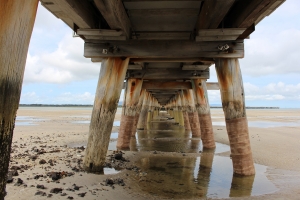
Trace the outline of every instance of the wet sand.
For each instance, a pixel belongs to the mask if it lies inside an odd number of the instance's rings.
[[[166,157],[171,157],[178,160],[182,159],[194,162],[197,157],[205,158],[205,152],[190,151],[180,152],[160,152],[154,153],[145,147],[145,151],[126,151],[123,155],[125,161],[108,158],[108,163],[113,163],[113,167],[125,168],[116,174],[96,175],[86,173],[80,170],[81,163],[84,155],[84,149],[72,148],[86,143],[89,125],[88,123],[92,108],[19,108],[18,116],[13,138],[11,166],[28,165],[18,170],[19,175],[14,177],[13,183],[7,184],[7,199],[38,199],[47,198],[47,196],[35,195],[38,190],[44,192],[48,195],[52,194],[52,199],[66,199],[70,196],[76,199],[82,199],[81,194],[86,199],[143,199],[147,198],[154,199],[177,198],[175,199],[195,198],[195,195],[189,195],[184,189],[181,194],[174,192],[167,196],[160,196],[148,190],[144,189],[150,181],[158,182],[163,181],[166,185],[169,178],[163,174],[155,174],[165,180],[149,178],[151,170],[147,169],[145,163],[155,162],[155,157],[163,156],[162,160]],[[242,199],[298,199],[300,192],[300,110],[280,110],[247,110],[252,151],[255,163],[267,166],[265,175],[277,189],[268,194],[255,196],[243,195]],[[225,126],[220,126],[224,120],[222,109],[212,109],[212,117],[215,124],[214,129],[216,143],[229,144]],[[46,173],[53,172],[64,172],[68,172],[64,178],[54,181]],[[228,158],[230,154],[229,150],[221,153],[215,152],[216,156]],[[49,193],[52,188],[61,188],[64,192],[57,194]],[[104,181],[111,177],[116,183],[112,186]],[[120,108],[116,115],[115,121],[120,121]],[[17,178],[23,179],[24,183],[17,186]],[[113,135],[118,132],[118,127],[114,127],[112,131]],[[42,183],[46,189],[35,188]],[[74,190],[74,184],[80,186],[79,190]],[[43,159],[48,163],[43,164],[39,163]],[[125,185],[117,182],[118,177]],[[108,151],[108,155],[112,155],[114,151]],[[116,140],[112,138],[111,147]],[[159,142],[151,138],[152,143]],[[36,179],[36,175],[44,175]],[[156,166],[159,170],[163,166]],[[67,196],[60,196],[65,192]],[[47,162],[51,159],[53,164]],[[38,155],[34,160],[33,155]],[[178,176],[179,181],[183,177]],[[187,169],[186,173],[192,169]]]

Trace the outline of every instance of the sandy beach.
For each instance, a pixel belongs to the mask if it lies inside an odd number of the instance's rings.
[[[163,182],[164,187],[168,187],[168,176],[162,176],[158,180],[159,173],[152,175],[150,171],[145,170],[145,166],[151,165],[151,161],[163,163],[165,157],[179,161],[184,158],[185,166],[194,165],[198,158],[205,158],[208,154],[200,151],[188,152],[141,151],[142,140],[138,139],[137,146],[138,151],[124,151],[121,160],[115,158],[114,146],[117,135],[121,112],[119,108],[115,118],[116,126],[113,127],[110,148],[108,152],[107,163],[116,170],[108,168],[103,174],[89,174],[81,170],[84,148],[80,147],[86,144],[88,135],[89,123],[92,108],[38,107],[22,107],[18,110],[16,126],[13,139],[10,170],[19,172],[17,176],[12,176],[13,182],[7,184],[7,199],[41,199],[45,198],[62,199],[158,199],[167,199],[171,198],[180,199],[206,199],[206,197],[196,193],[192,195],[185,192],[173,192],[168,195],[161,195],[152,191],[144,188],[153,183]],[[237,199],[299,199],[300,191],[300,110],[286,109],[254,109],[248,109],[247,114],[252,152],[256,164],[265,166],[265,171],[261,173],[272,186],[265,194],[262,186],[260,194],[254,194],[255,190],[246,195],[242,195]],[[214,128],[215,141],[225,146],[229,144],[224,121],[223,111],[219,109],[212,109],[211,111]],[[228,146],[225,151],[212,153],[221,161],[223,158],[229,160],[230,152]],[[187,179],[188,184],[182,183],[177,184],[179,188],[194,188]],[[207,198],[222,198],[217,195],[208,195]],[[188,176],[179,176],[178,180],[186,178]],[[233,194],[232,185],[229,193]],[[228,196],[224,198],[233,198],[234,195]],[[183,173],[190,174],[189,170]],[[157,142],[152,138],[152,143]],[[194,140],[190,139],[192,145]],[[192,192],[198,189],[191,189]],[[156,166],[157,171],[160,166]]]

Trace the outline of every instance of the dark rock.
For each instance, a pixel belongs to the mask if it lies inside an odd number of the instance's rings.
[[[48,194],[47,197],[49,198],[53,196],[53,194]]]
[[[39,185],[39,183],[36,187],[40,189],[46,189],[44,185]]]
[[[67,194],[66,193],[62,193],[61,196],[66,196]]]
[[[113,185],[114,184],[114,180],[110,178],[109,178],[105,180],[106,185]]]
[[[45,192],[41,191],[37,191],[35,194],[35,195],[46,196],[47,194]]]
[[[62,192],[63,189],[61,188],[54,188],[50,190],[50,193],[54,193],[57,194],[61,192]]]
[[[115,155],[114,153],[114,158],[117,160],[121,160],[123,158],[123,154],[121,153],[116,153]]]
[[[7,179],[7,183],[12,183],[14,179],[12,176],[12,173],[10,172],[8,172]]]
[[[32,161],[34,161],[39,157],[37,155],[34,155],[29,157]]]
[[[74,184],[73,187],[74,190],[79,190],[80,188],[80,187]]]
[[[68,196],[67,199],[75,199],[71,196]]]
[[[19,166],[12,166],[10,169],[14,171],[19,170],[22,168]]]
[[[13,177],[14,176],[18,176],[19,175],[17,170],[13,171],[11,171]]]
[[[80,197],[84,197],[86,194],[86,192],[82,193],[79,193],[78,196]]]
[[[23,180],[20,178],[18,178],[17,181],[18,184],[23,184]]]
[[[47,163],[46,160],[42,159],[39,161],[39,164],[46,164]]]

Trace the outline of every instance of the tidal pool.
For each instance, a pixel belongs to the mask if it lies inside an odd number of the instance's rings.
[[[248,126],[251,127],[265,128],[278,127],[291,127],[300,126],[300,123],[294,122],[281,122],[265,121],[248,121]],[[222,126],[226,126],[226,125],[224,121],[222,122],[212,122],[213,125]]]

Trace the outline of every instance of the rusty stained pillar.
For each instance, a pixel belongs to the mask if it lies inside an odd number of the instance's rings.
[[[222,102],[223,109],[225,116],[227,133],[229,138],[234,172],[235,174],[244,175],[251,175],[255,174],[255,170],[252,155],[248,131],[248,124],[246,114],[243,83],[238,59],[216,59],[216,70],[218,78]]]
[[[117,146],[118,149],[129,149],[130,145],[130,139],[135,125],[135,120],[138,109],[138,104],[142,86],[143,81],[140,79],[131,78],[127,80],[127,81],[124,98],[122,112],[121,121],[118,135]]]
[[[177,100],[178,116],[179,124],[180,126],[184,126],[184,122],[183,111],[182,100],[180,96],[180,93],[178,93],[177,96]]]
[[[84,162],[84,166],[87,171],[92,172],[98,172],[103,170],[103,166],[105,162],[106,155],[110,139],[111,132],[122,88],[129,61],[129,58],[123,60],[119,58],[110,58],[106,59],[103,59],[99,77],[91,119],[89,134],[85,157]]]
[[[136,132],[138,125],[140,115],[141,111],[144,98],[146,92],[145,89],[142,89],[140,93],[139,100],[137,105],[137,109],[135,118],[133,127],[131,136],[134,137],[135,137]]]
[[[185,99],[183,91],[180,91],[180,94],[182,102],[182,110],[184,122],[184,125],[186,130],[191,130],[189,119],[187,111],[187,103]]]
[[[195,107],[195,103],[194,99],[193,92],[190,88],[189,90],[184,90],[184,94],[186,102],[187,102],[187,106],[186,107],[189,119],[192,135],[194,137],[201,137],[201,133],[199,121],[198,114]]]
[[[38,0],[17,1],[6,0],[2,0],[0,4],[0,81],[0,156],[0,200],[3,200],[6,194],[5,189],[10,158],[11,146],[16,115],[19,104],[25,66],[29,44],[37,11]]]
[[[142,130],[147,129],[146,127],[147,123],[147,119],[149,107],[150,97],[150,93],[146,91],[145,91],[142,107],[140,114],[139,120],[138,123],[137,129]]]
[[[194,79],[193,81],[192,79],[192,84],[195,96],[196,110],[197,110],[200,124],[201,134],[201,138],[203,145],[204,148],[216,148],[215,143],[212,124],[211,116],[210,111],[210,107],[207,93],[206,80],[204,79]]]
[[[176,123],[179,123],[178,108],[178,104],[176,103],[178,103],[175,97],[174,97],[172,102],[173,112],[173,116]]]

